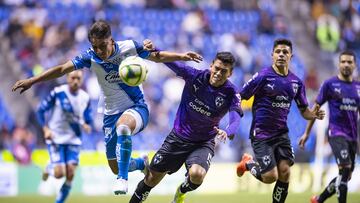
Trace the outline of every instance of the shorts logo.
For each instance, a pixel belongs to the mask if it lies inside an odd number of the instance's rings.
[[[265,155],[262,159],[263,163],[267,166],[271,163],[271,160],[269,155]]]
[[[215,100],[215,103],[217,107],[221,107],[224,103],[224,98],[219,96],[217,96]]]
[[[105,139],[107,139],[111,136],[112,128],[110,127],[105,127],[104,129]]]
[[[340,156],[341,154],[342,159],[346,159],[348,156],[348,151],[345,149],[340,151]]]
[[[154,164],[157,164],[161,162],[163,158],[163,156],[159,154],[156,154],[154,158]]]

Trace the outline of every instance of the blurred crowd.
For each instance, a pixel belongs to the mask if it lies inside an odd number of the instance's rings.
[[[231,80],[240,88],[256,71],[271,63],[270,55],[274,39],[278,37],[287,37],[291,39],[288,23],[283,16],[276,12],[274,0],[212,0],[208,1],[202,0],[128,0],[124,1],[108,0],[84,0],[80,1],[70,0],[60,1],[32,0],[0,0],[0,33],[10,40],[12,52],[18,60],[20,68],[27,77],[39,74],[46,69],[70,59],[90,47],[87,37],[88,28],[95,20],[104,19],[110,22],[115,40],[133,39],[140,42],[148,37],[159,49],[181,52],[191,50],[196,51],[203,55],[205,61],[199,64],[190,63],[195,67],[201,69],[208,68],[217,51],[227,50],[235,54],[237,61]],[[149,63],[150,68],[148,79],[143,85],[146,98],[150,108],[150,117],[148,126],[144,131],[135,137],[133,146],[135,150],[154,150],[159,148],[166,135],[170,132],[179,102],[183,82],[177,78],[161,64]],[[321,26],[317,26],[316,36],[322,49],[335,52],[333,42],[337,39],[336,49],[346,46],[358,46],[360,25],[358,12],[333,6],[331,12],[324,9],[320,12],[316,7],[319,2],[325,7],[322,1],[312,1],[315,21],[324,21],[322,16],[334,15],[336,23],[326,23],[326,38],[322,32]],[[94,132],[89,135],[83,135],[84,149],[103,150],[102,117],[96,113],[96,108],[99,90],[95,76],[91,71],[86,71],[83,88],[91,95],[95,119]],[[3,125],[0,139],[1,147],[14,150],[14,144],[21,143],[28,150],[44,146],[41,131],[25,129]],[[249,150],[248,132],[251,121],[249,106],[244,106],[246,112],[237,136],[233,142],[222,145],[218,155],[224,159],[237,160],[243,151]],[[318,90],[317,74],[315,70],[307,70],[295,53],[291,69],[314,91]],[[297,110],[293,108],[289,122],[293,143],[295,144],[305,125]],[[34,86],[37,100],[43,99],[53,87],[65,82],[64,78]],[[4,107],[0,114],[7,114],[9,107]],[[223,119],[222,127],[226,126],[228,119]],[[332,27],[339,33],[332,35]],[[314,150],[314,140],[311,145],[310,151]],[[0,99],[6,95],[0,95]]]

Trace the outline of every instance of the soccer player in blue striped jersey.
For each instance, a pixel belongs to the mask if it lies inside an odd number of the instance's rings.
[[[185,85],[182,94],[180,105],[177,112],[173,128],[165,140],[161,148],[157,151],[152,160],[148,172],[143,180],[139,182],[138,186],[129,203],[139,203],[145,201],[151,189],[155,187],[163,178],[167,174],[171,174],[179,170],[184,163],[187,170],[187,175],[186,179],[178,188],[174,198],[173,203],[184,203],[185,193],[197,189],[202,183],[210,166],[211,160],[214,155],[215,139],[217,137],[221,140],[225,141],[228,137],[233,137],[239,125],[240,117],[243,114],[240,105],[240,97],[235,86],[227,79],[232,75],[233,65],[235,61],[233,55],[229,52],[218,52],[209,69],[205,70],[199,70],[179,62],[169,63],[164,63],[174,72],[185,81]],[[229,125],[225,130],[219,129],[219,122],[228,111],[230,119]],[[160,51],[156,53],[160,58],[168,55],[167,52]],[[196,55],[192,58],[202,58]]]
[[[64,203],[70,191],[75,172],[76,167],[79,161],[79,154],[82,142],[81,139],[81,129],[83,129],[90,134],[92,121],[90,103],[90,98],[88,94],[80,88],[83,80],[83,74],[81,70],[71,72],[67,76],[67,84],[62,85],[54,88],[48,97],[42,101],[37,112],[39,122],[42,126],[50,157],[50,163],[46,168],[45,174],[50,174],[57,178],[61,178],[65,176],[65,181],[60,190],[56,199],[56,203]],[[48,119],[45,119],[47,111],[49,114]]]
[[[106,153],[109,165],[112,171],[117,177],[114,187],[114,194],[126,194],[128,187],[127,181],[132,147],[131,136],[136,134],[145,128],[147,124],[149,113],[147,105],[145,102],[142,90],[138,86],[134,87],[128,86],[122,82],[119,76],[118,69],[120,64],[123,59],[129,56],[139,56],[146,59],[158,62],[172,62],[172,55],[160,59],[149,51],[153,48],[151,40],[145,40],[142,45],[133,40],[115,41],[112,37],[110,25],[106,22],[101,20],[94,23],[89,30],[88,37],[92,47],[79,55],[63,64],[51,68],[39,75],[26,79],[17,81],[12,88],[13,92],[19,89],[21,94],[36,83],[53,79],[60,77],[75,70],[81,69],[85,67],[92,69],[96,74],[101,91],[100,103],[105,104],[98,108],[104,113],[103,125],[103,129],[105,137]],[[179,54],[178,60],[193,60],[192,55],[184,54]],[[140,170],[144,169],[144,163],[137,162],[136,169]]]
[[[253,176],[262,182],[268,184],[276,182],[273,192],[272,203],[284,203],[287,196],[290,176],[290,168],[294,163],[294,154],[288,134],[287,119],[290,110],[291,102],[295,102],[303,117],[308,120],[317,119],[323,119],[324,115],[324,111],[320,110],[312,111],[309,109],[305,93],[305,86],[299,78],[289,70],[289,67],[293,52],[291,40],[283,39],[277,39],[274,43],[272,53],[272,66],[264,68],[245,84],[240,92],[242,99],[248,99],[254,96],[254,102],[252,107],[253,117],[250,132],[250,137],[256,160],[252,160],[252,156],[248,154],[244,154],[242,159],[237,168],[237,174],[239,177],[243,175],[245,171],[250,171]]]
[[[321,203],[333,195],[337,191],[338,203],[345,203],[347,198],[347,184],[350,179],[355,166],[355,160],[357,148],[359,107],[360,107],[360,82],[353,80],[352,74],[356,67],[356,57],[354,53],[350,51],[345,51],[340,54],[339,61],[339,74],[325,81],[321,87],[314,106],[315,109],[319,109],[321,105],[327,102],[330,110],[330,114],[328,138],[331,147],[337,162],[339,170],[339,175],[332,179],[324,191],[318,196],[313,196],[311,200],[312,203]],[[310,132],[315,120],[310,120],[303,135],[299,141],[299,146],[303,148],[310,134]]]

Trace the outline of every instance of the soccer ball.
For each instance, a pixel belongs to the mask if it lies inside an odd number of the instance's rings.
[[[128,85],[131,86],[137,86],[141,84],[146,79],[148,70],[147,67],[146,62],[145,64],[144,60],[137,56],[131,56],[126,58],[121,62],[121,63],[119,67],[119,75],[123,82]]]

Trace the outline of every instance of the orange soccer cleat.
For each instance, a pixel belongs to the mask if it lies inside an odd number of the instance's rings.
[[[246,167],[246,163],[247,163],[253,159],[253,158],[250,154],[244,153],[240,162],[238,163],[236,168],[237,176],[240,177],[247,171],[249,170]]]
[[[319,203],[318,200],[318,196],[315,195],[311,197],[310,202],[313,203]]]

